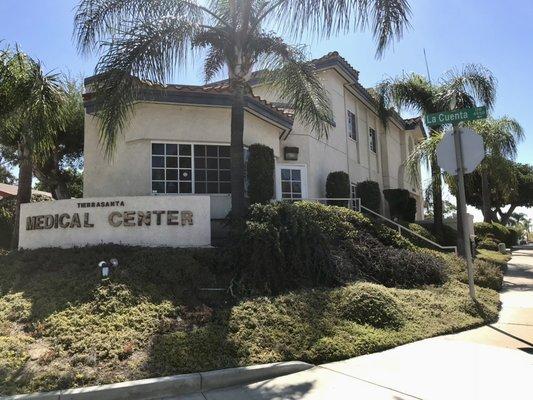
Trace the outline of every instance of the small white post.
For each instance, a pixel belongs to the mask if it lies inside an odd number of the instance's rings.
[[[455,123],[453,127],[453,132],[457,165],[458,197],[458,209],[462,216],[463,234],[463,240],[466,256],[468,277],[469,291],[470,297],[475,301],[475,293],[472,258],[471,245],[470,239],[468,234],[469,230],[467,224],[467,214],[466,199],[464,179],[464,161],[461,137],[461,131]]]

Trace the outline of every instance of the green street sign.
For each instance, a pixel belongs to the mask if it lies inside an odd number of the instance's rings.
[[[453,124],[461,122],[487,118],[487,109],[483,105],[483,107],[460,109],[456,110],[437,113],[429,114],[425,115],[425,122],[427,126],[443,125],[448,124]]]

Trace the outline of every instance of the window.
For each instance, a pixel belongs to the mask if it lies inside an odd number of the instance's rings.
[[[282,199],[302,199],[302,177],[300,169],[281,168],[281,181]]]
[[[370,128],[369,131],[369,147],[372,152],[376,153],[377,151],[377,136],[376,131],[372,128]]]
[[[351,183],[350,187],[351,199],[356,199],[357,197],[356,190],[357,184],[353,183]]]
[[[347,118],[348,134],[351,139],[356,140],[357,140],[357,120],[356,116],[353,112],[349,111],[347,113]]]
[[[152,194],[186,194],[193,193],[202,194],[231,193],[230,183],[231,179],[230,146],[181,144],[174,144],[152,143]]]

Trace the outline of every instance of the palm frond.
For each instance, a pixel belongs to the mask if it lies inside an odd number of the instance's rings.
[[[378,90],[382,97],[386,107],[394,107],[399,111],[406,110],[410,110],[423,113],[428,113],[436,111],[435,98],[436,90],[426,78],[417,74],[410,74],[401,76],[397,78],[385,80],[378,85]]]
[[[191,22],[200,22],[203,13],[201,8],[195,0],[120,0],[81,0],[76,10],[74,22],[74,33],[78,46],[78,50],[83,53],[89,53],[95,49],[100,40],[107,40],[123,28],[130,21],[140,21],[153,20],[170,16],[185,18]]]
[[[430,137],[416,145],[412,153],[409,154],[404,164],[407,175],[412,182],[418,185],[420,182],[420,167],[423,163],[428,167],[433,156],[436,153],[438,145],[442,140],[443,136],[441,132],[434,131]]]
[[[409,27],[409,20],[411,13],[409,4],[407,0],[278,0],[273,0],[269,12],[275,21],[282,24],[286,31],[300,37],[305,31],[320,37],[329,37],[338,33],[345,33],[370,26],[377,44],[376,56],[380,58],[387,46],[396,39],[400,39],[405,29]]]
[[[309,126],[319,137],[327,136],[334,122],[329,96],[318,76],[315,67],[306,59],[302,50],[285,44],[280,38],[266,39],[262,47],[264,52],[266,69],[260,76],[261,82],[271,90],[277,93],[281,99],[285,101],[303,123]]]
[[[116,144],[117,135],[124,127],[127,119],[131,114],[137,80],[134,77],[163,84],[168,77],[172,75],[176,65],[185,64],[191,52],[191,45],[194,37],[198,30],[197,26],[181,18],[171,16],[152,21],[147,21],[133,27],[112,42],[106,44],[106,53],[100,60],[96,69],[98,80],[94,83],[95,100],[99,108],[97,112],[101,126],[101,140],[108,156],[111,156]]]
[[[452,108],[462,108],[475,106],[477,101],[490,109],[495,105],[497,81],[491,71],[481,65],[473,64],[467,64],[461,69],[453,69],[447,72],[441,81],[442,93],[442,100],[448,103]]]

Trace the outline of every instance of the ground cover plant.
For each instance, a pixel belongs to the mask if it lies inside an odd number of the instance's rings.
[[[382,350],[415,340],[478,326],[497,319],[500,298],[496,291],[499,268],[490,263],[478,264],[477,284],[478,304],[469,300],[463,261],[456,257],[418,248],[392,231],[375,225],[361,215],[350,210],[302,203],[298,205],[259,206],[249,221],[258,240],[265,232],[265,243],[254,242],[259,253],[254,256],[280,257],[284,269],[276,272],[298,284],[267,295],[272,287],[250,286],[244,297],[233,297],[228,293],[216,296],[206,293],[203,288],[237,288],[234,269],[236,252],[223,249],[155,249],[108,246],[66,250],[48,249],[0,254],[0,395],[50,390],[285,360],[302,360],[314,363],[333,361]],[[96,263],[115,257],[121,262],[108,281],[101,281]],[[291,258],[287,249],[276,249],[282,242],[269,240],[279,234],[305,262],[298,262]],[[331,269],[313,271],[321,257],[328,257]],[[379,257],[373,254],[369,246],[379,246]],[[301,224],[302,220],[315,221],[319,225]]]

